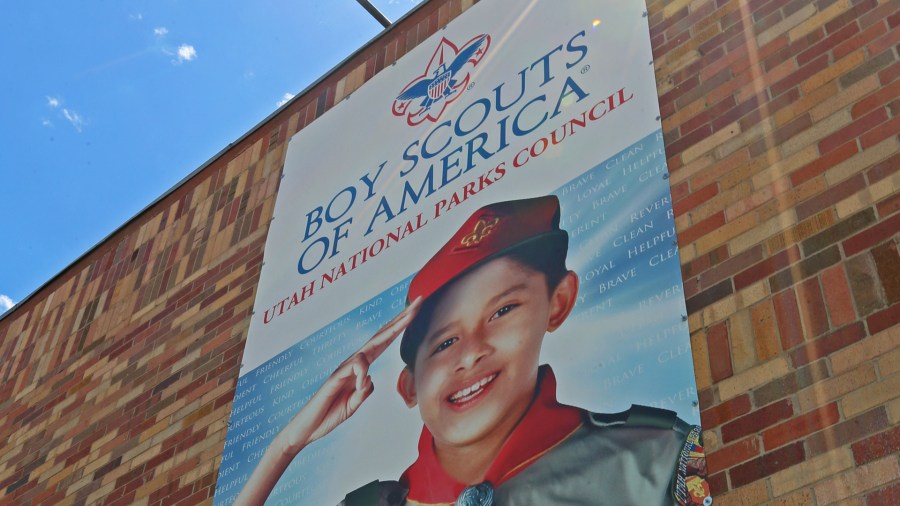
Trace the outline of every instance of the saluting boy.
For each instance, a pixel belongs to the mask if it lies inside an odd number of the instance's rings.
[[[238,498],[240,504],[261,504],[293,458],[308,444],[325,435],[353,414],[374,389],[367,368],[402,332],[401,355],[406,365],[398,378],[397,390],[409,407],[418,406],[424,425],[418,444],[419,457],[397,481],[374,482],[346,495],[345,506],[458,504],[463,505],[630,505],[711,504],[699,427],[688,425],[670,411],[638,406],[614,415],[597,414],[556,402],[556,381],[550,366],[538,364],[544,335],[560,327],[572,311],[578,294],[578,276],[566,268],[568,234],[559,228],[560,208],[555,195],[491,204],[476,211],[414,277],[408,290],[408,307],[384,327],[356,354],[342,364],[272,443]]]

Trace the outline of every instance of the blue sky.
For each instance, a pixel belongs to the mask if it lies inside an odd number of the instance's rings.
[[[382,27],[354,0],[258,0],[250,3],[231,0],[98,0],[87,2],[33,0],[25,2],[4,2],[0,8],[0,54],[7,70],[0,74],[0,135],[0,309],[0,313],[34,291],[171,187],[278,108],[282,104],[381,31]],[[372,2],[393,21],[415,6],[419,0],[376,0]]]

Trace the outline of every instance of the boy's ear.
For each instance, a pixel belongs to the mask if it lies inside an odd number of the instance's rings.
[[[554,331],[562,325],[574,307],[577,297],[579,285],[579,280],[577,274],[572,271],[568,271],[551,294],[550,307],[550,314],[547,331],[550,332]]]
[[[398,377],[397,386],[397,391],[409,408],[414,408],[417,404],[414,377],[413,373],[408,366],[405,366]]]

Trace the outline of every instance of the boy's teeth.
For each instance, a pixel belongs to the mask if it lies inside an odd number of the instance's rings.
[[[464,398],[469,396],[475,392],[480,390],[489,383],[497,376],[494,374],[481,380],[474,384],[457,392],[450,397],[450,401],[457,401]]]

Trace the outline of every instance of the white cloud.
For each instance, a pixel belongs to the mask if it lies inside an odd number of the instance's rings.
[[[46,97],[48,105],[52,108],[55,108],[59,106],[60,102],[59,98],[55,97],[48,96]]]
[[[54,126],[52,122],[49,120],[45,118],[42,118],[41,122],[42,126],[49,128],[51,128]]]
[[[63,108],[62,111],[63,115],[78,132],[81,132],[83,127],[85,123],[84,119],[76,112],[68,109],[69,108]]]
[[[134,14],[129,14],[129,19],[139,21],[143,19],[143,17],[142,13],[132,13]]]
[[[196,49],[191,45],[187,44],[183,44],[178,47],[177,52],[177,59],[175,63],[179,64],[185,61],[190,61],[194,60],[197,56]]]
[[[155,27],[153,31],[154,35],[158,36],[159,37],[163,37],[168,34],[168,29],[164,27]]]
[[[277,107],[280,107],[284,105],[294,97],[296,95],[289,93],[284,93],[281,100],[279,100],[276,104]]]
[[[4,312],[11,308],[15,305],[11,298],[6,295],[0,294],[0,312]]]

